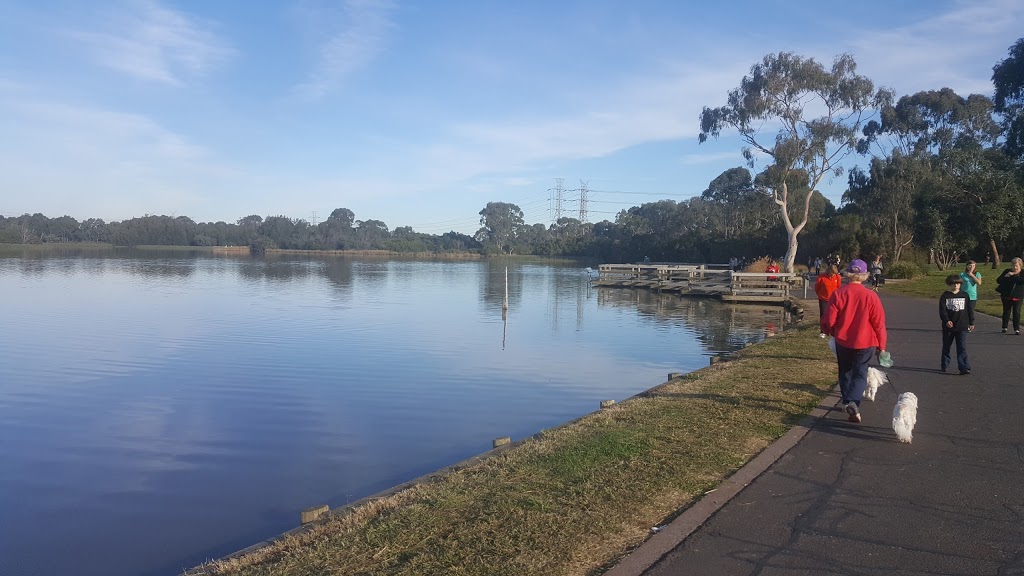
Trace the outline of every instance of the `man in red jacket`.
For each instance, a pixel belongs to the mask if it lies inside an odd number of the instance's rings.
[[[867,263],[857,258],[849,264],[846,273],[849,283],[833,292],[820,323],[820,331],[835,338],[839,377],[838,378],[843,404],[851,422],[859,423],[861,419],[859,406],[867,386],[867,369],[872,354],[884,352],[887,341],[884,310],[877,294],[861,284],[869,278]]]

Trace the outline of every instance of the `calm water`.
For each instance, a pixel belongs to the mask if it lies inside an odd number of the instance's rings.
[[[4,304],[0,334],[0,573],[7,575],[169,575],[297,526],[301,509],[323,503],[338,506],[487,450],[493,437],[520,439],[597,409],[600,399],[620,400],[663,382],[667,373],[706,366],[710,354],[737,349],[781,325],[782,312],[630,290],[592,289],[581,266],[521,260],[437,261],[297,257],[262,259],[122,250],[116,251],[0,254],[0,301]],[[507,265],[509,302],[507,324],[501,318]]]

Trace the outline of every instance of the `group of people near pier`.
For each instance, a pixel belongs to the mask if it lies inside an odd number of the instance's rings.
[[[830,264],[817,278],[815,289],[819,301],[820,321],[820,336],[834,338],[842,403],[850,421],[858,424],[861,420],[859,407],[867,386],[867,369],[872,356],[886,357],[887,338],[884,309],[876,292],[882,271],[881,257],[877,256],[871,265],[859,259],[852,260],[841,276],[837,264]],[[957,368],[960,375],[970,375],[971,367],[966,347],[967,334],[975,330],[974,316],[978,298],[978,288],[984,282],[975,260],[969,260],[961,273],[948,275],[944,281],[948,289],[939,296],[939,316],[942,333],[940,370],[945,373],[952,365],[951,349],[955,343]],[[1002,333],[1007,334],[1012,319],[1013,334],[1020,335],[1021,309],[1024,297],[1024,261],[1020,258],[1012,258],[1010,267],[1003,271],[996,280],[996,288],[1002,303]],[[863,284],[870,280],[873,290]]]

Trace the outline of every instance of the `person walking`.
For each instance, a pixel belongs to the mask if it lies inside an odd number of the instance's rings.
[[[840,286],[842,281],[842,277],[839,273],[837,267],[833,265],[829,265],[824,275],[819,275],[815,284],[815,291],[818,298],[819,310],[819,318],[824,316],[826,307],[831,296]],[[820,336],[825,337],[824,332]]]
[[[820,322],[820,332],[834,337],[838,367],[838,381],[845,410],[851,422],[858,423],[862,421],[859,408],[867,383],[868,364],[873,354],[882,354],[886,351],[887,337],[884,309],[877,294],[862,285],[869,277],[867,264],[863,260],[855,259],[849,263],[846,275],[849,282],[832,293]]]
[[[819,257],[814,258],[814,272],[816,276],[821,274],[822,260],[819,255]]]
[[[969,305],[970,300],[966,292],[961,290],[963,280],[959,274],[952,274],[946,277],[946,285],[950,288],[942,294],[939,300],[939,315],[942,322],[942,350],[940,368],[942,372],[946,372],[947,368],[951,362],[950,349],[955,340],[956,345],[957,365],[960,375],[970,375],[970,365],[966,348],[966,333],[974,330],[974,314]]]
[[[966,264],[965,271],[960,273],[960,277],[962,281],[962,290],[969,296],[968,305],[970,309],[971,318],[973,318],[977,303],[978,297],[976,288],[982,284],[982,274],[977,270],[976,261],[970,259]]]
[[[882,256],[878,254],[869,267],[869,270],[872,289],[877,292],[879,284],[883,283],[883,273]]]
[[[1009,321],[1012,313],[1013,326],[1015,335],[1020,335],[1020,324],[1021,304],[1024,297],[1024,275],[1022,275],[1022,258],[1016,257],[1011,260],[1011,267],[1003,271],[996,281],[997,285],[996,291],[1000,294],[1003,308],[1002,319],[1002,333],[1007,333]]]

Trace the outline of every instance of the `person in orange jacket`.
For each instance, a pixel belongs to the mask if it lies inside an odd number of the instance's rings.
[[[833,292],[840,287],[843,277],[839,274],[837,266],[833,264],[828,267],[825,274],[819,275],[816,281],[815,288],[819,303],[819,317],[823,317],[829,300]]]

